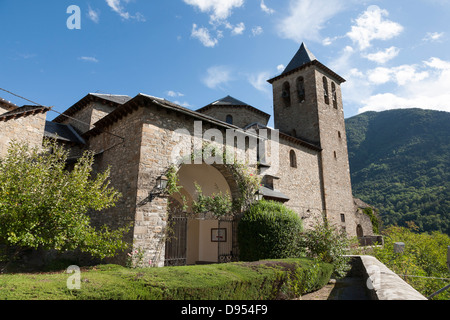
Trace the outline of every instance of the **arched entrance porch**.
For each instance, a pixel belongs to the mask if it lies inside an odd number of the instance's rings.
[[[193,215],[192,210],[192,203],[197,197],[196,183],[200,186],[204,195],[209,196],[219,193],[230,194],[233,199],[237,194],[237,185],[228,169],[224,165],[190,164],[181,166],[178,171],[178,183],[182,188],[179,194],[173,194],[169,199],[169,236],[166,243],[165,265],[189,265],[203,263],[214,263],[231,261],[237,255],[236,228],[236,223],[232,217],[217,219],[210,213]]]

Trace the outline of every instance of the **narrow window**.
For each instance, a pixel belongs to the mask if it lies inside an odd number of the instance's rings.
[[[226,118],[226,123],[231,124],[232,126],[233,122],[233,116],[231,115],[227,115]]]
[[[283,85],[282,96],[284,103],[286,107],[290,107],[291,105],[291,97],[290,86],[289,82],[285,82]]]
[[[337,159],[337,154],[335,150],[334,153],[334,158]]]
[[[294,128],[291,132],[291,134],[293,137],[297,137],[297,133],[295,129]]]
[[[345,219],[345,214],[340,214],[341,220],[341,222],[345,223],[346,222]]]
[[[324,95],[325,103],[329,105],[329,95],[328,86],[328,82],[326,77],[323,77],[323,83]]]
[[[338,131],[338,138],[341,139],[342,137],[341,133],[342,132]]]
[[[300,103],[304,101],[305,101],[305,92],[304,79],[303,77],[299,77],[297,80],[297,86],[299,102]]]
[[[332,82],[332,93],[333,105],[336,110],[338,108],[337,101],[337,95],[336,86],[334,82]]]
[[[296,154],[294,150],[291,150],[290,153],[290,166],[293,168],[297,168],[297,159]]]

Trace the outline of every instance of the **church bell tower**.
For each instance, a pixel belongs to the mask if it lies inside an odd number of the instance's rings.
[[[274,113],[275,128],[281,132],[318,146],[321,148],[319,165],[322,177],[324,211],[329,221],[341,226],[352,236],[356,234],[356,226],[353,220],[354,208],[351,184],[342,96],[341,85],[346,80],[318,61],[303,43],[300,48],[282,74],[267,81],[273,85]]]

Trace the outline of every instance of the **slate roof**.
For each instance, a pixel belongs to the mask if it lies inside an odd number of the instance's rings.
[[[285,201],[289,201],[290,199],[290,198],[281,192],[277,190],[273,190],[269,188],[262,186],[260,188],[260,193],[265,197],[272,198]]]
[[[9,120],[36,114],[49,112],[48,111],[52,109],[50,107],[38,106],[31,106],[25,105],[27,106],[20,107],[6,113],[0,115],[0,121],[7,121]]]
[[[296,54],[286,68],[282,74],[285,74],[298,68],[317,59],[316,58],[306,46],[303,42],[300,48]]]
[[[227,96],[212,103],[209,105],[218,105],[235,106],[249,106],[248,104],[237,99],[228,95],[229,96]]]
[[[89,103],[94,102],[98,102],[107,103],[113,107],[117,107],[131,100],[132,98],[128,96],[124,95],[99,94],[97,93],[89,93],[89,94],[69,108],[64,113],[53,120],[55,122],[62,122],[66,120],[67,116],[72,116],[79,111],[85,108]]]
[[[264,116],[268,119],[270,118],[270,115],[248,104],[228,95],[228,96],[211,103],[205,107],[201,108],[196,111],[201,113],[206,111],[211,108],[216,107],[230,107],[230,106],[238,108],[245,108],[250,110],[256,113],[258,113]]]
[[[58,123],[54,122],[46,121],[45,130],[44,136],[50,138],[54,138],[61,141],[70,142],[80,144],[85,144],[84,139],[80,136],[78,134],[72,126]]]
[[[268,80],[268,82],[272,84],[275,81],[308,66],[315,66],[334,78],[340,83],[346,82],[346,80],[330,69],[317,60],[318,59],[312,53],[303,42],[300,48],[294,57],[283,72],[282,74]]]
[[[11,111],[15,109],[20,108],[18,106],[11,102],[4,99],[0,97],[0,105],[4,106],[5,107],[10,111]]]

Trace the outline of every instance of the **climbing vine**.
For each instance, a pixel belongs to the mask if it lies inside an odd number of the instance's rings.
[[[213,157],[217,160],[222,160],[223,165],[228,169],[237,185],[239,195],[233,199],[230,194],[221,192],[212,194],[211,196],[205,196],[200,186],[196,183],[197,199],[193,201],[192,209],[194,214],[210,212],[216,217],[231,215],[236,215],[248,209],[255,200],[255,193],[259,190],[261,181],[257,174],[252,172],[252,168],[250,168],[248,164],[239,162],[232,148],[225,148],[225,151],[209,142],[203,142],[201,150],[195,150],[189,157],[192,162],[198,159],[208,157]],[[166,175],[169,180],[168,185],[168,194],[179,193],[182,188],[179,184],[176,167],[172,166],[168,171]],[[186,206],[186,202],[183,198],[183,205]]]

